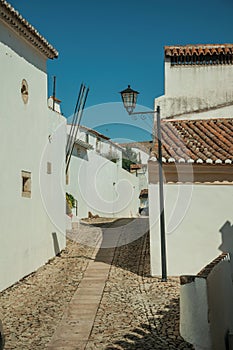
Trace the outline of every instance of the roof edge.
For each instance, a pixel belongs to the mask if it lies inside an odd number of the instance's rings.
[[[185,159],[181,157],[176,159],[171,157],[170,158],[162,157],[162,161],[163,163],[172,164],[196,164],[201,165],[199,164],[220,165],[229,165],[233,164],[233,159],[227,159],[223,160],[219,159],[213,160],[211,158],[204,160],[200,158],[196,159],[193,158]],[[152,155],[149,159],[148,161],[151,162],[158,162],[158,158],[156,155]]]
[[[18,11],[14,9],[14,7],[4,0],[0,0],[0,18],[17,33],[21,35],[27,42],[31,44],[35,47],[49,59],[53,59],[58,57],[58,51],[34,28]]]
[[[197,55],[201,55],[201,54],[205,55],[209,54],[212,55],[214,54],[219,55],[224,54],[222,55],[233,54],[233,44],[229,43],[224,43],[226,44],[198,44],[176,45],[172,45],[164,46],[164,50],[165,56],[169,57],[170,56],[179,56],[190,55],[188,56]]]

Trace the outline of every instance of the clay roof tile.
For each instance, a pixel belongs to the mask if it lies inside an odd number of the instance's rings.
[[[195,55],[193,54],[199,55],[203,54],[204,55],[211,54],[209,55],[218,54],[232,54],[233,52],[233,44],[208,44],[204,45],[185,45],[169,46],[165,46],[164,51],[165,49],[165,55],[167,56],[188,55]]]
[[[26,19],[21,16],[19,12],[14,9],[8,2],[4,0],[0,0],[0,16],[2,20],[27,41],[35,46],[39,50],[47,57],[51,59],[58,57],[58,53],[56,49],[33,27]]]
[[[194,162],[201,160],[208,163],[218,161],[222,161],[223,163],[227,160],[233,161],[233,118],[228,118],[224,119],[186,120],[169,121],[163,120],[161,124],[163,155],[167,162],[172,157],[177,163],[181,158],[187,161],[193,160]],[[157,157],[157,143],[156,141],[153,150],[153,154]]]

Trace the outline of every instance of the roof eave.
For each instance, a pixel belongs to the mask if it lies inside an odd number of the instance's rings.
[[[20,15],[18,11],[17,11],[8,3],[4,0],[0,0],[0,19],[6,23],[13,30],[18,34],[22,36],[26,41],[35,47],[44,55],[49,59],[53,59],[58,57],[58,51],[50,44],[48,42],[29,22]]]

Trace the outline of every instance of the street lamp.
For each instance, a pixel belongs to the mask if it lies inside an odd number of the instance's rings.
[[[132,89],[131,88],[129,84],[128,87],[128,88],[120,92],[124,106],[130,116],[132,114],[134,109],[135,109],[137,101],[137,95],[140,93]]]
[[[159,176],[159,191],[160,213],[160,226],[161,248],[161,254],[162,276],[162,281],[167,282],[167,273],[166,252],[166,248],[165,225],[164,203],[163,182],[163,174],[162,149],[161,132],[160,113],[160,106],[157,106],[156,111],[133,112],[136,106],[137,101],[137,97],[140,92],[133,90],[128,84],[128,88],[120,92],[124,106],[129,115],[140,115],[151,114],[156,115],[157,123],[157,128],[158,150]]]

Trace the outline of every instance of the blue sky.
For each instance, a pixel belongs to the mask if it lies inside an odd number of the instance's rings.
[[[46,0],[11,0],[10,2],[59,52],[59,58],[48,62],[49,84],[51,94],[52,76],[57,75],[57,97],[62,100],[62,111],[67,118],[73,113],[81,81],[91,87],[86,106],[91,107],[99,104],[120,102],[119,91],[126,88],[128,84],[140,92],[139,99],[140,104],[149,108],[153,108],[153,99],[163,94],[163,45],[187,44],[224,43],[233,43],[233,0],[192,1],[182,0],[177,1],[171,0],[162,1],[156,0],[70,0],[64,1]],[[119,122],[112,117],[110,112],[109,123]],[[83,124],[86,124],[84,114]]]

